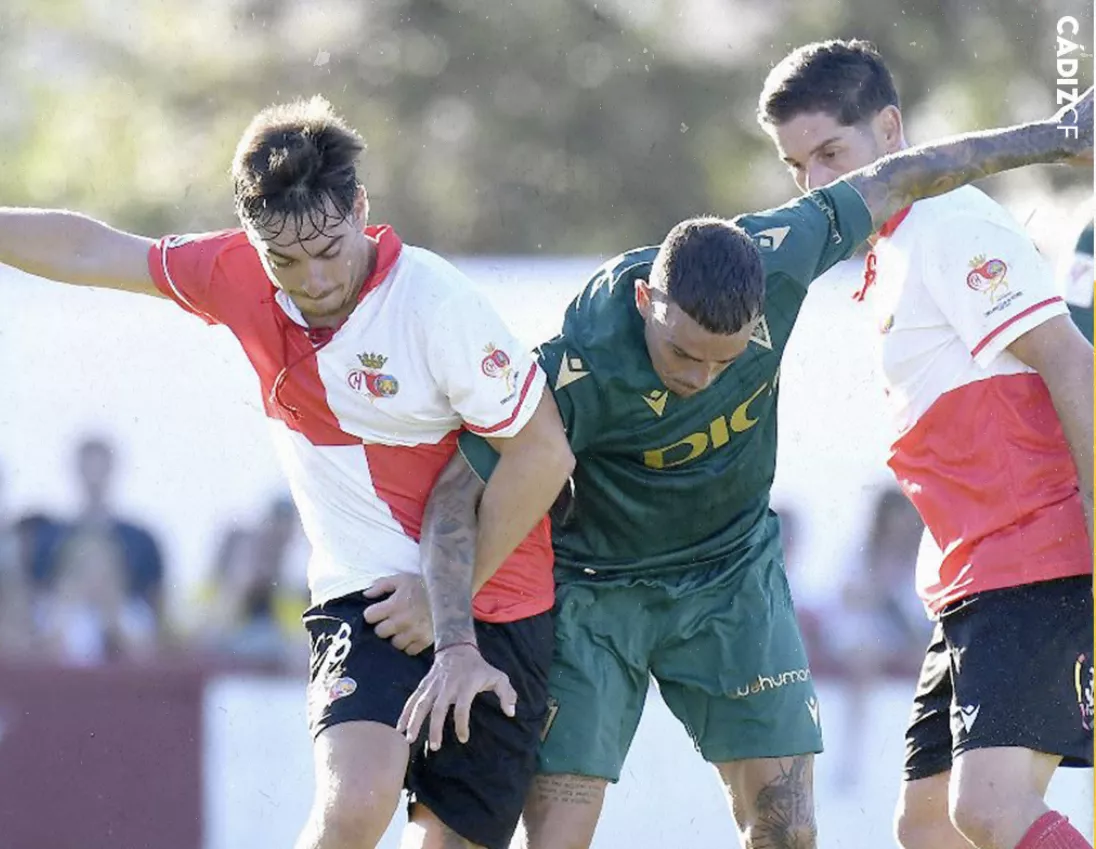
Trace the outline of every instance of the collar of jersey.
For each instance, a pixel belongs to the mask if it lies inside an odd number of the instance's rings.
[[[357,300],[358,304],[362,303],[369,293],[377,288],[385,280],[401,254],[403,245],[402,240],[390,225],[366,226],[364,233],[375,242],[377,249],[376,262],[372,271],[360,289]],[[277,304],[288,318],[295,324],[307,330],[308,325],[299,309],[289,296],[282,289],[275,289],[274,296]]]
[[[900,210],[887,220],[879,229],[878,234],[880,238],[885,238],[890,237],[910,213],[912,209],[912,204]]]

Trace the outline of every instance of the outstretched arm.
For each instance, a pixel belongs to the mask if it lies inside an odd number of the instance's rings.
[[[105,224],[77,213],[55,210],[0,208],[0,262],[32,274],[68,284],[101,287],[150,295],[160,295],[149,272],[147,262],[152,240],[112,228]]]
[[[1000,129],[957,135],[939,142],[913,147],[883,158],[862,169],[847,174],[843,180],[858,191],[870,212],[876,230],[897,212],[917,200],[943,194],[983,177],[1031,164],[1076,163],[1091,165],[1093,146],[1093,90],[1091,87],[1069,111],[1051,119]]]

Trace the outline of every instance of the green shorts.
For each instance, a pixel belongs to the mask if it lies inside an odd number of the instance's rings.
[[[640,719],[652,675],[668,707],[683,724],[706,761],[718,763],[743,759],[792,756],[823,751],[819,709],[782,562],[769,559],[729,571],[716,564],[672,575],[608,580],[565,580],[557,586],[556,647],[550,679],[550,709],[540,755],[539,772],[550,774],[575,774],[617,781]]]

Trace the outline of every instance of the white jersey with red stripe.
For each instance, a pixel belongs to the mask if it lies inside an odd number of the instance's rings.
[[[868,261],[871,296],[882,338],[883,370],[899,436],[892,446],[889,464],[922,516],[933,543],[923,546],[918,565],[918,591],[930,612],[976,592],[1089,573],[1091,562],[1075,466],[1047,389],[1039,375],[1006,350],[1021,335],[1068,309],[1056,290],[1053,272],[1023,230],[1001,206],[977,189],[968,187],[915,204],[887,223]]]
[[[308,578],[314,604],[361,590],[383,575],[419,572],[418,542],[426,499],[436,477],[452,456],[460,428],[505,438],[519,432],[537,407],[545,382],[543,372],[469,280],[449,263],[427,250],[403,245],[391,227],[367,228],[377,247],[377,266],[363,287],[356,308],[336,330],[310,329],[291,300],[272,285],[242,230],[163,239],[152,250],[148,263],[159,288],[182,307],[211,323],[225,324],[236,336],[258,375],[278,451],[312,549]],[[544,611],[552,605],[551,554],[546,523],[542,524],[476,597],[476,616],[491,621],[508,621]]]

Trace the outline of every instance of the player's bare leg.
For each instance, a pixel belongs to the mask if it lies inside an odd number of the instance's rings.
[[[408,743],[395,729],[381,723],[360,721],[339,724],[325,730],[318,736],[314,745],[316,792],[310,818],[296,844],[296,849],[374,849],[387,828],[399,802],[409,755]]]
[[[527,835],[527,849],[586,849],[591,845],[603,805],[605,790],[608,783],[605,779],[574,775],[537,775],[529,792],[523,816]]]
[[[815,849],[817,832],[813,794],[813,754],[792,757],[748,759],[715,764],[726,788],[743,849]]]
[[[1002,747],[967,751],[956,757],[951,775],[949,812],[952,823],[969,841],[980,849],[1014,849],[1036,820],[1050,811],[1043,800],[1049,783],[1060,761],[1060,757],[1017,747]],[[1056,843],[1061,846],[1073,845],[1068,843]]]
[[[949,782],[952,772],[948,771],[926,778],[903,782],[895,817],[895,837],[902,849],[970,849],[971,845],[955,828],[950,820],[948,809]]]
[[[400,849],[484,849],[479,845],[463,838],[443,823],[432,811],[422,804],[415,804],[412,809],[408,826],[401,841]]]
[[[967,849],[972,845],[981,849],[1014,849],[1035,822],[1049,811],[1043,798],[1060,758],[1014,746],[972,750],[957,756],[953,771],[903,784],[896,822],[897,841],[905,849]]]

